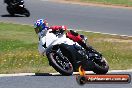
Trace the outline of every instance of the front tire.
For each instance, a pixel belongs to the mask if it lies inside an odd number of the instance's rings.
[[[10,6],[7,6],[7,10],[10,15],[13,16],[15,15],[14,11],[12,10]]]
[[[59,50],[59,48],[57,48],[56,50],[53,50],[47,56],[49,60],[50,65],[57,71],[61,74],[63,75],[66,75],[66,76],[72,75],[73,74],[73,67],[72,64],[70,62],[67,57],[65,56],[62,58],[59,54],[57,54],[57,51]],[[60,63],[63,63],[63,64],[60,64]],[[65,67],[66,64],[66,67]],[[61,61],[63,61],[61,62]],[[64,64],[64,66],[63,65]],[[64,59],[65,59],[65,60]],[[65,64],[64,63],[65,63]]]

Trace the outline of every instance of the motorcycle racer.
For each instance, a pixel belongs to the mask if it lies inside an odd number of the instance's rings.
[[[45,35],[48,29],[49,30],[50,28],[53,32],[60,31],[58,32],[65,31],[67,30],[67,27],[62,25],[62,26],[57,25],[51,26],[49,28],[47,20],[42,19],[38,19],[34,24],[34,28],[37,35],[38,34],[40,38],[41,35]],[[75,42],[76,42],[84,48],[84,49],[89,50],[93,50],[93,48],[87,45],[86,40],[88,39],[83,35],[79,34],[76,32],[72,30],[66,32],[66,37],[74,41]]]
[[[62,30],[65,31],[67,30],[67,27],[62,25],[62,26],[57,25],[49,27],[48,24],[47,20],[42,19],[38,19],[34,24],[34,28],[37,35],[38,33],[39,37],[40,35],[45,34],[45,33],[48,29],[52,29],[53,32],[54,30],[54,32]],[[81,35],[76,32],[72,30],[71,30],[67,32],[66,35],[67,37],[75,42],[77,42],[86,49],[87,49],[87,46],[85,41],[84,43],[85,38],[84,35]]]
[[[51,66],[57,71],[63,75],[72,75],[73,71],[78,71],[78,67],[81,66],[86,70],[91,70],[96,73],[100,74],[104,74],[108,72],[109,67],[107,63],[107,62],[104,57],[91,47],[90,47],[88,43],[88,46],[85,40],[85,36],[83,35],[81,35],[76,32],[72,30],[67,30],[67,27],[65,26],[57,26],[59,25],[51,26],[49,27],[47,20],[42,19],[38,19],[34,24],[34,28],[37,35],[38,34],[39,39],[38,44],[38,50],[40,54],[44,56],[46,55],[48,59],[49,63],[50,67]]]
[[[7,3],[8,5],[17,3],[24,2],[23,0],[4,0],[4,3]]]
[[[14,3],[16,1],[12,0],[4,0],[4,3],[11,4],[9,3]]]

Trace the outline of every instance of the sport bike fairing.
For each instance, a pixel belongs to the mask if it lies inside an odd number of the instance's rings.
[[[55,35],[55,34],[50,31],[52,30],[48,30],[46,34],[44,35],[40,35],[40,39],[38,48],[39,52],[39,53],[43,55],[46,51],[47,48],[51,46],[63,43],[65,44],[72,45],[76,43],[74,42],[68,38],[67,39],[65,34]]]

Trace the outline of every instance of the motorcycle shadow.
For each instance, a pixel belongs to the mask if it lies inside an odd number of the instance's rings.
[[[60,74],[55,74],[55,75],[48,73],[34,73],[36,74],[32,76],[64,76]]]
[[[6,15],[1,15],[1,17],[24,17],[26,16],[20,15],[16,15],[4,14]]]

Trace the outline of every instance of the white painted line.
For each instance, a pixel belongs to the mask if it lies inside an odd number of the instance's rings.
[[[86,74],[94,74],[94,72],[92,71],[85,71]],[[73,75],[75,75],[79,74],[79,72],[73,72]]]
[[[125,37],[132,37],[132,36],[126,35],[113,34],[109,33],[105,33],[92,31],[79,30],[75,30],[76,31],[80,31],[89,32],[102,34],[112,35]],[[74,29],[68,29],[70,30],[74,30]]]
[[[54,73],[49,73],[52,75],[60,75],[60,73],[58,72]]]
[[[6,77],[19,76],[28,76],[35,75],[35,73],[19,73],[15,74],[0,74],[0,77]]]
[[[43,1],[52,1],[50,0],[40,0]]]
[[[91,71],[85,71],[86,74],[95,74]],[[52,75],[60,75],[60,73],[58,72],[56,73],[49,73]],[[73,72],[73,75],[75,75],[79,74],[79,72]]]
[[[0,77],[8,77],[21,76],[35,76],[35,73],[18,73],[16,74],[0,74]],[[132,69],[127,69],[129,70],[112,70],[108,71],[108,73],[121,72],[132,72]],[[96,74],[94,72],[90,71],[85,71],[86,74]],[[62,75],[58,72],[56,73],[48,73],[54,76],[57,75]],[[73,72],[73,75],[75,75],[79,74],[79,72]]]
[[[112,70],[108,71],[108,73],[121,72],[132,72],[132,69],[128,69],[130,70]],[[92,71],[85,71],[86,74],[96,74]],[[49,73],[52,75],[60,75],[60,73],[58,72],[56,73]],[[79,72],[73,72],[73,75],[75,75],[79,74]]]
[[[108,71],[108,73],[119,72],[132,72],[132,69],[128,69],[130,70],[112,70]]]

